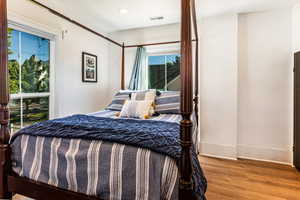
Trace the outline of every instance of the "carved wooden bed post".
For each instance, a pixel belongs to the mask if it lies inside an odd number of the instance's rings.
[[[195,93],[194,101],[196,120],[197,120],[197,124],[199,124],[199,86],[199,48],[199,39],[198,35],[197,18],[196,9],[195,0],[191,0],[191,6],[193,21],[194,33],[196,42],[195,47],[195,83],[194,81]]]
[[[121,89],[124,90],[125,88],[125,45],[123,42],[122,47],[122,59],[121,74]]]
[[[181,128],[181,134],[180,132],[182,150],[180,162],[180,171],[179,194],[179,200],[189,199],[193,199],[192,196],[193,187],[192,176],[191,152],[192,140],[192,125],[191,116],[193,109],[193,89],[192,60],[192,48],[191,25],[191,4],[190,0],[181,0],[181,64],[181,113],[183,118],[180,124]]]
[[[8,67],[7,65],[8,55],[7,26],[7,4],[6,0],[0,0],[0,122],[1,126],[0,131],[0,199],[10,199],[11,195],[8,191],[8,187],[7,178],[9,170],[10,162],[10,152],[9,141],[10,135],[8,126],[9,122],[9,115],[8,104],[9,100],[8,77]]]

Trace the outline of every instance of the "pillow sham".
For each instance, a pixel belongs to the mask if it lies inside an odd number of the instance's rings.
[[[125,101],[130,99],[130,97],[129,97],[132,92],[128,91],[122,91],[122,90],[118,92],[113,98],[112,102],[108,105],[106,109],[108,110],[117,111],[121,111],[123,106],[125,102]]]
[[[145,100],[142,101],[126,100],[124,105],[119,116],[121,117],[134,118],[146,119],[150,118],[150,112],[153,101]]]
[[[155,112],[161,114],[180,114],[180,92],[178,91],[162,91],[160,95],[156,97],[155,102]]]

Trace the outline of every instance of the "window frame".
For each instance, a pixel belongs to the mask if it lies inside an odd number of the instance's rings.
[[[167,57],[165,56],[176,55],[180,55],[180,50],[175,50],[171,51],[166,51],[152,52],[148,52],[147,55],[147,59],[146,63],[147,67],[146,73],[147,81],[146,79],[147,83],[147,88],[149,88],[149,57],[152,56],[163,56]],[[166,84],[163,91],[168,91],[167,89],[167,85]],[[165,73],[165,81],[167,78],[167,73]],[[166,70],[167,65],[165,64],[165,68]],[[166,63],[166,59],[165,57],[165,62]]]
[[[40,37],[44,38],[49,40],[49,49],[50,47],[49,54],[50,54],[49,61],[49,92],[33,93],[24,93],[20,92],[15,94],[10,94],[10,99],[13,100],[30,98],[34,98],[47,97],[49,98],[49,119],[53,119],[55,115],[54,113],[55,97],[54,87],[55,81],[55,69],[54,71],[55,65],[54,67],[55,61],[55,35],[33,28],[29,26],[24,25],[11,21],[9,21],[8,26],[8,28],[34,35]],[[23,116],[23,106],[21,102],[20,106],[21,112],[21,116]],[[23,120],[20,121],[21,128],[25,128],[23,126]]]

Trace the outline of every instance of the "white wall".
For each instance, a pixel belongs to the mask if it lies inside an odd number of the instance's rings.
[[[112,57],[110,49],[116,47],[113,47],[104,40],[66,21],[51,14],[46,10],[41,8],[26,0],[8,0],[8,13],[9,19],[41,30],[45,32],[49,32],[56,35],[55,62],[55,81],[54,85],[55,93],[55,101],[54,116],[63,116],[75,113],[87,113],[99,110],[105,106],[110,100],[111,95],[110,94],[111,89],[119,86],[118,82],[114,82],[110,77],[116,75],[111,73],[112,66],[118,63],[119,57]],[[81,53],[84,51],[98,55],[98,83],[82,83],[81,78]],[[63,39],[61,34],[63,30],[67,30],[68,32]]]
[[[201,56],[200,60],[201,64],[200,75],[200,102],[201,142],[201,153],[210,155],[226,157],[235,159],[237,154],[236,150],[237,138],[237,77],[238,67],[237,48],[238,20],[237,15],[223,15],[204,19],[200,28],[201,32]]]
[[[293,11],[293,16],[292,20],[293,24],[292,31],[293,29],[293,51],[295,52],[300,51],[300,3],[298,3],[298,4],[294,6]]]
[[[286,9],[267,12],[247,14],[239,16],[239,70],[238,74],[239,78],[238,91],[238,156],[242,157],[291,163],[292,159],[292,133],[293,121],[292,123],[293,109],[292,105],[293,99],[293,76],[291,59],[291,9]]]

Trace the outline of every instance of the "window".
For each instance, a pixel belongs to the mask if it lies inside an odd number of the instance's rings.
[[[149,89],[167,90],[178,91],[180,90],[180,55],[178,54],[169,54],[171,55],[166,55],[148,56],[148,78],[149,82],[148,83]]]
[[[50,40],[39,36],[20,31],[13,29],[8,29],[8,40],[9,50],[8,48],[9,60],[8,64],[9,72],[9,81],[11,97],[10,107],[11,111],[11,122],[10,127],[12,132],[19,130],[19,129],[37,122],[49,119],[50,82],[49,84],[50,70]]]

